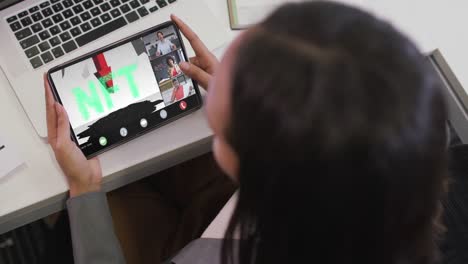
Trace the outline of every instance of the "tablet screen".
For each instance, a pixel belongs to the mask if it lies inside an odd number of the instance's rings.
[[[56,96],[68,113],[72,130],[78,145],[88,157],[136,136],[146,131],[161,125],[180,115],[197,108],[201,105],[201,101],[196,83],[183,73],[179,66],[180,62],[187,60],[179,32],[173,24],[169,23],[165,27],[152,29],[140,35],[84,57],[50,71],[50,79]]]

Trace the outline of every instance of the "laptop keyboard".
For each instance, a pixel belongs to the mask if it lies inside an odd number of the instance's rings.
[[[176,0],[47,0],[7,18],[6,20],[31,64],[35,69],[80,47],[109,33],[125,26],[149,14],[176,2]]]

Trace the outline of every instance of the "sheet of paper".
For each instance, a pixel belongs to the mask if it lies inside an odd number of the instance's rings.
[[[5,138],[0,135],[0,179],[8,174],[22,164],[23,162],[20,157],[12,142],[8,142]]]
[[[235,29],[245,28],[250,25],[255,24],[261,21],[265,18],[281,5],[287,3],[312,1],[310,0],[230,0],[231,23],[231,27]],[[351,5],[358,6],[362,6],[364,0],[338,0],[335,2],[340,2]]]
[[[248,26],[259,22],[265,18],[273,11],[281,5],[288,2],[297,2],[300,0],[231,0],[232,8],[232,16],[234,26],[241,27],[243,28]]]

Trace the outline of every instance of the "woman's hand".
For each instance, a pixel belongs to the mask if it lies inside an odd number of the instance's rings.
[[[69,121],[66,111],[60,104],[55,101],[51,92],[46,76],[44,74],[44,82],[46,98],[47,127],[48,129],[48,140],[55,154],[57,160],[67,179],[70,190],[70,197],[74,197],[89,192],[99,191],[101,189],[102,175],[101,167],[98,159],[94,158],[88,161],[81,151],[71,139]]]
[[[171,18],[174,23],[176,23],[183,35],[187,38],[195,52],[196,56],[191,58],[190,59],[190,63],[185,62],[181,62],[179,65],[182,70],[185,74],[199,82],[201,86],[207,89],[215,69],[218,67],[219,62],[215,56],[208,49],[195,33],[194,33],[190,27],[186,25],[183,21],[174,15],[171,15]]]

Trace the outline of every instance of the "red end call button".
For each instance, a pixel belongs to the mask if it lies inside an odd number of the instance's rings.
[[[187,107],[187,103],[185,101],[181,101],[179,104],[179,106],[181,110],[185,110]]]

